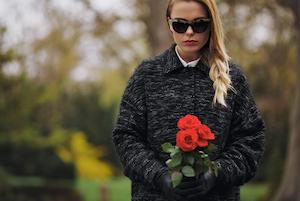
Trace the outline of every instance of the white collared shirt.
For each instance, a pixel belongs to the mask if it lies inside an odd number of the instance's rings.
[[[179,54],[177,49],[177,45],[175,48],[175,50],[177,55],[179,59],[185,68],[186,67],[195,67],[200,59],[200,57],[197,59],[193,61],[187,63],[187,62],[183,60],[181,56]]]

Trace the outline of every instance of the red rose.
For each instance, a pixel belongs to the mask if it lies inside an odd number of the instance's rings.
[[[176,146],[183,150],[187,152],[192,151],[197,147],[197,142],[198,138],[197,131],[194,129],[188,129],[186,130],[181,130],[177,133],[176,138]]]
[[[209,140],[213,140],[215,139],[215,135],[214,134],[209,127],[203,124],[201,124],[198,128],[198,132],[202,139]]]
[[[208,141],[204,139],[203,139],[200,137],[198,137],[197,141],[197,145],[200,147],[204,147],[208,146]]]
[[[177,124],[178,128],[183,130],[188,129],[194,129],[192,128],[196,129],[201,123],[201,122],[198,118],[198,117],[193,115],[187,114],[187,115],[179,119],[178,123]]]

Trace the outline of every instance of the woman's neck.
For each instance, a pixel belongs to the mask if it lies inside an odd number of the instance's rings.
[[[200,54],[198,53],[193,53],[195,54],[188,53],[188,54],[183,52],[178,46],[174,47],[176,48],[178,53],[182,59],[188,63],[189,62],[196,60],[200,57]]]

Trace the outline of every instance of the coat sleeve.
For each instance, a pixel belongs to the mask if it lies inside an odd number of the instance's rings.
[[[133,180],[136,180],[150,184],[155,186],[156,178],[162,173],[166,171],[166,167],[157,160],[153,151],[149,147],[146,140],[147,132],[147,115],[144,80],[143,63],[135,69],[128,82],[122,97],[121,100],[119,112],[115,126],[112,133],[112,139],[117,153],[123,167],[124,175]]]
[[[224,149],[219,158],[215,161],[219,170],[218,183],[226,185],[233,185],[238,186],[245,183],[254,177],[264,151],[265,137],[265,123],[256,105],[251,91],[250,90],[248,82],[244,74],[240,70],[240,78],[238,82],[238,87],[235,103],[233,115],[226,144]]]

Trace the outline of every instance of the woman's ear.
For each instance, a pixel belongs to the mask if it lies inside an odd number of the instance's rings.
[[[173,32],[172,28],[169,22],[169,20],[172,18],[168,17],[167,18],[167,24],[170,32]]]

